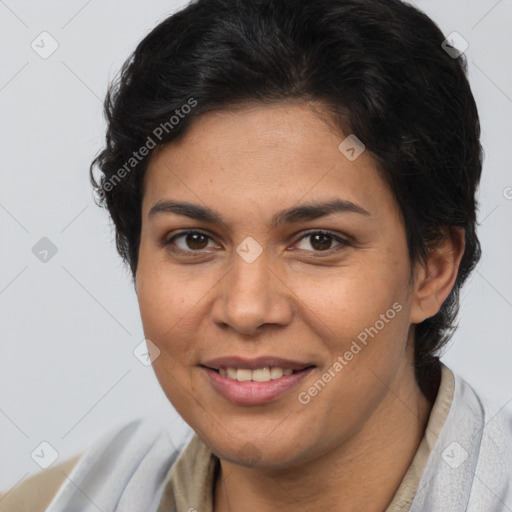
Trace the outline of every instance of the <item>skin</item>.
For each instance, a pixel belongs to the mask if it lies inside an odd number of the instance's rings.
[[[222,462],[214,488],[214,511],[248,511],[305,510],[383,511],[392,499],[422,439],[432,406],[415,381],[413,366],[414,325],[435,314],[453,287],[463,249],[463,232],[449,231],[425,263],[410,266],[403,223],[395,198],[379,175],[369,150],[351,162],[337,148],[346,137],[319,115],[319,105],[291,101],[267,105],[244,105],[239,108],[204,114],[193,123],[183,138],[154,152],[148,167],[142,206],[142,226],[136,286],[145,335],[162,351],[152,364],[157,377],[170,402]],[[300,385],[270,403],[238,406],[226,400],[212,386],[200,363],[212,358],[231,355],[252,358],[271,355],[315,364],[316,368]],[[351,342],[397,303],[403,308],[308,404],[299,403],[298,393],[309,389],[351,346]],[[354,202],[371,214],[343,212],[275,227],[269,221],[276,212],[302,204],[338,198]],[[156,201],[169,199],[193,203],[216,210],[226,225],[218,225],[172,213],[147,214]],[[264,250],[254,262],[246,263],[235,250],[250,235]],[[185,229],[200,229],[212,238],[187,239],[185,235],[166,246],[162,243]],[[317,239],[305,230],[324,230],[352,242],[345,246],[332,238]]]

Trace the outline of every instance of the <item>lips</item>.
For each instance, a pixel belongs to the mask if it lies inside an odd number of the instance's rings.
[[[255,405],[273,401],[277,399],[295,387],[314,370],[315,366],[309,363],[276,357],[261,357],[253,359],[246,359],[239,357],[231,356],[206,361],[201,365],[214,389],[230,402],[240,405]]]

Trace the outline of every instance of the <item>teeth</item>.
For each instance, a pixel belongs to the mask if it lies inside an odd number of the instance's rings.
[[[282,368],[278,367],[271,367],[270,372],[270,378],[272,379],[276,379],[282,377],[284,373],[284,371]]]
[[[258,382],[266,382],[270,380],[271,380],[271,376],[270,369],[268,368],[263,368],[261,369],[257,369],[252,371],[252,380]]]
[[[248,381],[252,380],[252,370],[248,369],[240,369],[236,370],[236,379],[239,381]]]
[[[285,369],[278,367],[265,367],[253,370],[247,369],[219,368],[219,373],[222,375],[234,380],[245,381],[266,382],[280,378],[284,376],[291,375],[294,371],[291,369]]]

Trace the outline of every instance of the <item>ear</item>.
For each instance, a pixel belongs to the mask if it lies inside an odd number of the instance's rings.
[[[430,249],[427,260],[416,266],[414,276],[413,297],[410,315],[410,323],[417,324],[437,313],[453,288],[464,251],[465,243],[465,232],[463,228],[453,227],[445,231],[443,237],[435,246]]]

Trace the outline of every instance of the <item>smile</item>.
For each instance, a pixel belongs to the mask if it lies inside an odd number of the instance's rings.
[[[202,368],[206,373],[212,386],[219,394],[232,403],[240,405],[256,405],[274,401],[298,385],[315,368],[312,366],[300,370],[286,369],[280,367],[266,367],[253,370],[249,369],[221,368],[217,370],[203,366]]]
[[[294,369],[278,367],[266,367],[253,370],[241,368],[237,369],[233,368],[221,368],[218,370],[221,375],[226,376],[232,380],[243,381],[268,382],[268,381],[278,379],[286,375],[291,375],[294,371]]]

